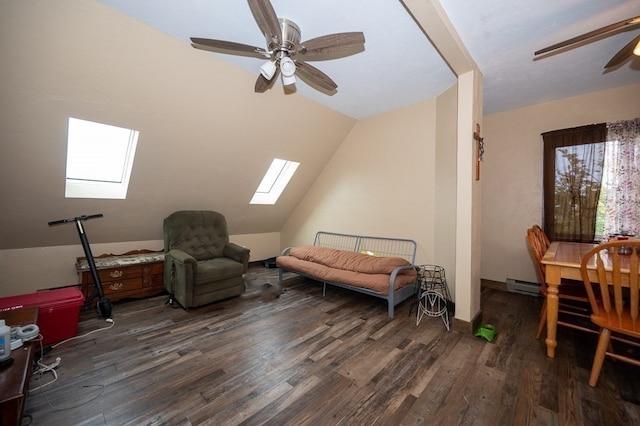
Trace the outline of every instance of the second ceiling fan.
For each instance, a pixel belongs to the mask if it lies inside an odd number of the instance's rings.
[[[260,74],[255,84],[255,92],[262,93],[271,87],[281,73],[284,87],[294,85],[298,77],[314,88],[328,95],[336,94],[337,85],[331,78],[315,67],[307,63],[307,61],[329,60],[352,55],[364,51],[364,34],[360,32],[347,32],[326,35],[300,42],[301,32],[299,27],[293,22],[287,19],[278,18],[269,0],[248,0],[249,6],[259,28],[266,38],[266,49],[229,41],[192,37],[191,41],[194,48],[228,54],[267,59],[260,68]]]
[[[624,29],[631,29],[640,26],[640,16],[636,16],[631,18],[602,27],[586,33],[536,51],[534,55],[539,55],[580,43],[599,38]],[[604,67],[606,69],[612,68],[620,65],[635,56],[640,56],[640,35],[638,35],[614,55]]]

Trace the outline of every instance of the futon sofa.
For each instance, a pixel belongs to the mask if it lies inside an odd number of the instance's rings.
[[[387,300],[389,318],[394,318],[394,306],[415,294],[415,284],[417,277],[416,269],[412,262],[415,257],[415,241],[409,240],[330,233],[322,231],[317,234],[313,245],[290,247],[284,249],[276,259],[276,265],[280,270],[280,281],[283,281],[283,272],[291,271],[323,283],[323,295],[326,294],[326,284],[345,288]]]

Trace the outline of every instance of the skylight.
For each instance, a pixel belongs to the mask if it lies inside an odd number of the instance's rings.
[[[139,132],[133,130],[69,117],[67,153],[65,198],[76,198],[125,199],[135,154]]]
[[[271,205],[275,204],[299,166],[298,162],[289,161],[275,158],[271,164],[249,204],[267,204]]]

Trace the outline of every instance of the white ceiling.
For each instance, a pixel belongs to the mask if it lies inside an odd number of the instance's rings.
[[[489,114],[640,82],[640,58],[629,61],[613,71],[604,72],[604,64],[640,31],[639,26],[542,58],[534,58],[533,52],[547,46],[621,20],[640,15],[640,0],[439,0],[484,78],[484,113]],[[365,51],[353,56],[327,61],[312,62],[316,67],[331,77],[339,86],[335,96],[327,96],[300,82],[296,83],[297,93],[352,117],[360,119],[436,97],[455,83],[455,77],[399,0],[271,0],[278,17],[290,19],[301,27],[303,41],[326,34],[349,31],[362,31],[365,35]],[[100,1],[185,42],[185,48],[191,49],[189,37],[220,39],[265,48],[265,40],[244,0],[100,0]],[[257,75],[262,61],[257,59],[199,51],[202,55],[218,55]],[[253,91],[253,85],[237,89]],[[280,84],[270,90],[283,90]]]

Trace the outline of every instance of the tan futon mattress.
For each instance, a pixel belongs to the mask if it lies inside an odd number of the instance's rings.
[[[375,291],[385,295],[389,293],[390,275],[397,266],[411,266],[410,262],[402,258],[392,257],[379,257],[361,253],[316,246],[299,246],[290,248],[288,255],[284,255],[276,257],[276,266],[290,271],[299,272],[321,281],[332,283],[346,284]],[[394,290],[414,284],[416,279],[416,271],[412,268],[400,271],[396,277]]]

